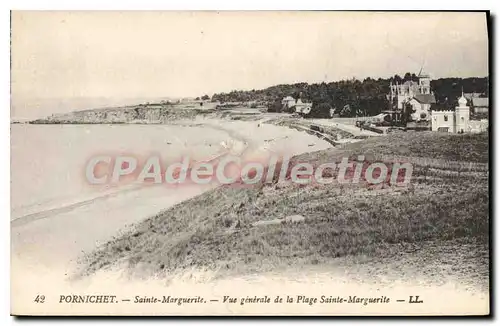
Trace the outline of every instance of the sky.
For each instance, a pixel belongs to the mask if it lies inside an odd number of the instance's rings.
[[[434,77],[483,77],[488,75],[488,39],[485,13],[464,13],[444,12],[440,13],[338,12],[151,12],[146,11],[110,12],[49,12],[13,11],[11,21],[11,90],[13,106],[19,108],[12,115],[23,115],[34,107],[27,104],[34,99],[130,98],[199,96],[238,89],[251,90],[284,83],[307,82],[329,82],[347,78],[384,77],[418,71],[422,68]]]

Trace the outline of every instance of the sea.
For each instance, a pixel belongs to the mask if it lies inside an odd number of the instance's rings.
[[[161,156],[161,163],[177,162],[187,155],[192,160],[201,160],[209,158],[221,150],[221,143],[227,142],[229,135],[223,131],[204,128],[196,125],[140,125],[136,124],[64,125],[11,124],[11,220],[20,219],[49,212],[55,213],[84,205],[91,205],[95,200],[118,195],[135,189],[137,185],[124,183],[119,185],[104,184],[100,185],[91,185],[85,176],[85,168],[90,158],[99,155],[115,156],[120,155],[132,156],[142,160],[153,155]],[[161,206],[161,198],[157,201]]]

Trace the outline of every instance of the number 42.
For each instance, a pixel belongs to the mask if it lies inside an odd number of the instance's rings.
[[[43,295],[37,295],[35,299],[34,298],[34,302],[39,303],[44,303],[45,301],[45,296]]]

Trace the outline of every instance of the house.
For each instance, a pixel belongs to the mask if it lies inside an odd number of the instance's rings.
[[[406,102],[411,106],[412,111],[411,116],[413,121],[427,121],[430,119],[431,105],[437,103],[433,94],[415,94],[413,98]]]
[[[291,108],[295,106],[296,102],[294,98],[291,96],[287,96],[283,98],[281,102],[283,108],[287,111]]]
[[[464,93],[464,97],[467,99],[468,103],[472,109],[472,112],[477,114],[478,113],[488,113],[489,111],[489,98],[484,96],[484,94],[478,93]]]
[[[306,115],[310,113],[312,108],[312,103],[303,102],[300,98],[297,100],[290,96],[288,96],[283,98],[281,103],[282,103],[283,108],[285,111],[298,113],[304,115]]]
[[[298,99],[296,102],[295,108],[295,112],[303,115],[307,115],[311,112],[312,108],[312,103],[304,102],[303,103],[301,99]]]
[[[474,92],[472,93],[464,93],[464,96],[467,100],[469,105],[471,102],[472,98],[482,97],[480,96],[483,94]]]
[[[488,113],[489,111],[489,98],[487,97],[474,97],[471,99],[472,105],[472,109],[474,113]]]
[[[392,104],[393,102],[393,109],[402,112],[410,108],[410,113],[413,121],[430,121],[430,112],[431,104],[436,103],[435,97],[430,86],[431,78],[429,74],[423,73],[421,72],[418,76],[418,82],[410,80],[400,84],[399,83],[393,84],[391,81],[389,99]]]

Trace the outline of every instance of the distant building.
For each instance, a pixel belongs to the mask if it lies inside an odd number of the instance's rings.
[[[470,110],[467,105],[467,101],[462,92],[462,95],[458,101],[458,106],[453,110],[447,110],[441,111],[433,110],[431,115],[432,117],[431,121],[432,131],[448,132],[452,133],[456,133],[473,132],[470,123]]]
[[[291,96],[287,96],[282,99],[282,105],[284,110],[290,112],[295,112],[301,114],[306,115],[310,113],[312,108],[312,103],[303,102],[300,98],[296,100],[292,97]]]
[[[489,111],[489,98],[480,93],[464,93],[464,97],[468,100],[468,104],[471,108],[473,113],[488,113]]]
[[[430,121],[430,114],[431,104],[436,103],[435,97],[430,87],[431,78],[429,74],[424,73],[420,73],[418,77],[418,82],[414,81],[407,81],[402,84],[397,83],[393,84],[391,81],[389,99],[391,103],[393,103],[393,110],[402,111],[411,108],[411,116],[413,121]]]
[[[481,96],[483,95],[480,93],[464,93],[463,95],[467,100],[469,105],[472,98],[482,97]]]
[[[283,98],[281,103],[284,109],[287,110],[295,106],[296,102],[296,100],[291,96],[287,96]]]
[[[489,111],[489,98],[487,97],[473,97],[471,103],[472,101],[472,109],[474,113],[488,113]]]

